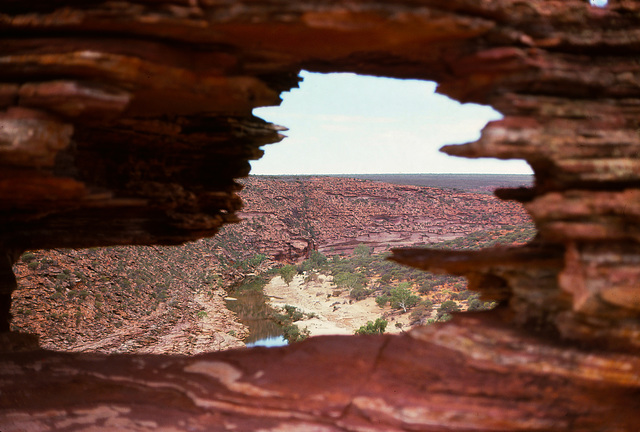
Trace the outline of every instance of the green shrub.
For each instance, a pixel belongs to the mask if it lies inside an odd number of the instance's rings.
[[[356,256],[367,257],[371,255],[371,249],[370,247],[366,245],[361,243],[356,246],[354,250],[354,255]]]
[[[450,313],[460,311],[460,308],[456,302],[452,300],[448,300],[440,304],[442,305],[438,308],[437,319],[439,321],[443,321],[451,319]],[[444,316],[447,315],[447,317]]]
[[[343,288],[363,288],[366,282],[366,279],[364,275],[360,273],[340,272],[334,275],[334,282],[338,287]]]
[[[283,326],[291,322],[290,321],[289,315],[275,312],[270,315],[271,319],[278,324]]]
[[[397,287],[392,289],[390,302],[392,307],[398,309],[402,309],[405,313],[409,309],[417,305],[420,301],[420,297],[414,294],[406,287],[406,283],[402,283]]]
[[[247,276],[242,282],[235,291],[255,291],[262,292],[263,289],[267,282],[267,280],[260,276]]]
[[[312,251],[308,259],[304,261],[299,267],[298,265],[299,271],[305,271],[320,270],[324,269],[327,265],[328,261],[327,257],[321,253],[317,251]]]
[[[377,305],[382,308],[389,302],[390,298],[390,297],[386,295],[383,295],[376,297],[375,302],[376,300]]]
[[[388,322],[381,318],[377,318],[375,322],[368,321],[366,325],[362,326],[357,330],[355,332],[356,335],[380,334],[382,334],[385,332]]]
[[[309,260],[314,264],[315,268],[320,268],[324,266],[328,263],[328,258],[324,255],[318,251],[312,251],[310,255],[310,256]]]
[[[298,321],[303,319],[304,315],[297,307],[289,305],[285,305],[283,309],[288,316],[291,321]]]
[[[455,300],[462,301],[467,299],[473,294],[471,291],[467,290],[464,290],[453,294],[452,297]]]
[[[285,265],[279,269],[279,273],[280,275],[287,285],[289,285],[292,280],[297,273],[298,272],[295,266],[291,265]]]
[[[476,293],[472,298],[470,298],[468,302],[468,306],[467,311],[480,311],[489,310],[495,307],[496,302],[485,302],[479,299]]]
[[[362,300],[374,292],[372,290],[361,287],[357,287],[350,290],[349,295],[352,298],[357,301]]]
[[[259,253],[251,257],[246,261],[249,266],[254,268],[257,267],[264,262],[267,258],[267,256]]]
[[[384,284],[388,284],[392,279],[392,278],[391,274],[385,273],[387,274],[383,274],[380,278],[379,281]]]
[[[426,294],[436,290],[438,285],[438,281],[432,280],[428,280],[419,286],[418,291],[422,294]]]
[[[308,338],[310,334],[309,329],[305,328],[301,330],[298,326],[294,324],[290,324],[283,328],[283,335],[284,339],[291,343],[299,342],[304,340]]]
[[[29,263],[35,259],[36,257],[37,256],[33,253],[29,252],[25,253],[24,253],[21,258],[21,261],[25,263]]]

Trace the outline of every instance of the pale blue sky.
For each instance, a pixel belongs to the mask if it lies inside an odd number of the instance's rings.
[[[316,74],[302,71],[301,75],[304,79],[299,88],[282,94],[282,106],[255,109],[253,114],[268,121],[289,128],[282,142],[265,146],[265,155],[260,161],[252,161],[252,174],[359,174],[382,173],[485,173],[530,174],[531,170],[524,161],[503,161],[489,158],[473,160],[448,156],[437,150],[445,144],[463,143],[478,140],[481,130],[488,121],[500,119],[501,115],[490,107],[473,104],[461,104],[435,92],[436,83],[413,80],[397,80],[347,74]]]

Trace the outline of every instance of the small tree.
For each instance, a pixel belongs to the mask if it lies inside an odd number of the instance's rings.
[[[368,321],[366,325],[362,326],[357,330],[355,332],[356,335],[380,334],[382,334],[385,332],[388,322],[381,318],[377,318],[375,322]]]
[[[426,280],[418,289],[418,291],[422,294],[426,294],[430,292],[435,290],[438,285],[438,282],[434,280]]]
[[[445,315],[450,315],[451,312],[456,312],[460,311],[460,308],[456,302],[452,300],[448,300],[444,302],[443,302],[439,308],[438,307],[437,318],[439,320],[445,317]]]
[[[349,296],[353,299],[357,301],[364,299],[369,296],[372,292],[372,290],[362,287],[355,287],[357,288],[352,288],[349,293]]]
[[[297,325],[293,324],[289,324],[283,328],[283,335],[284,339],[291,343],[299,342],[304,340],[308,338],[310,335],[309,329],[305,328],[301,330]]]
[[[314,250],[310,254],[309,258],[304,261],[298,266],[299,272],[303,271],[322,270],[326,268],[328,264],[328,258],[320,252]]]
[[[293,279],[293,277],[297,274],[297,270],[295,266],[291,265],[286,265],[279,269],[279,271],[280,275],[283,279],[288,286]]]
[[[384,284],[388,284],[392,279],[392,275],[387,273],[380,277],[379,281]]]
[[[309,260],[313,265],[316,268],[320,268],[326,265],[328,261],[328,258],[320,252],[318,251],[312,251],[310,255]]]
[[[477,295],[475,295],[469,299],[468,304],[468,311],[483,311],[492,309],[496,304],[495,302],[484,302],[477,297]]]
[[[473,298],[469,300],[468,305],[468,311],[475,311],[484,310],[484,302],[483,302],[477,298]]]
[[[354,255],[359,256],[365,257],[369,257],[371,253],[371,249],[367,245],[360,243],[355,247],[354,251]]]
[[[304,314],[297,307],[289,305],[285,305],[283,308],[286,313],[293,322],[301,320],[304,318]]]
[[[339,272],[334,277],[334,282],[338,287],[345,288],[363,288],[366,281],[366,278],[361,273]]]
[[[402,282],[398,287],[391,289],[391,306],[397,309],[403,309],[404,312],[418,304],[421,300],[419,296],[415,295],[409,290],[407,286],[411,286],[406,282]]]
[[[383,295],[376,297],[375,302],[376,300],[377,305],[382,308],[389,302],[390,298],[390,297],[386,295]]]

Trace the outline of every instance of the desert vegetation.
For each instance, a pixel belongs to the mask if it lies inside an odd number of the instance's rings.
[[[366,244],[358,244],[351,255],[336,255],[328,257],[317,251],[313,251],[308,258],[295,266],[289,264],[272,273],[281,277],[287,285],[297,276],[305,282],[301,286],[303,290],[307,283],[321,279],[329,281],[332,291],[327,296],[327,301],[347,297],[349,302],[358,302],[368,298],[374,298],[381,315],[379,319],[384,321],[393,320],[400,315],[408,315],[409,326],[429,324],[449,320],[453,313],[461,311],[479,311],[491,309],[496,303],[483,301],[479,298],[479,294],[469,291],[464,278],[419,271],[399,265],[387,259],[388,253],[373,253]],[[527,242],[534,236],[535,230],[529,225],[508,226],[501,230],[476,232],[452,241],[447,241],[432,246],[438,248],[476,249],[499,245],[512,245]],[[367,334],[385,331],[386,327],[373,320],[357,330],[357,334]],[[301,314],[298,319],[303,320]],[[402,327],[398,321],[396,325]]]
[[[386,260],[388,253],[380,248],[382,238],[389,235],[404,242],[413,240],[414,233],[404,233],[403,227],[424,219],[420,226],[435,236],[427,245],[432,248],[473,249],[504,244],[523,244],[535,235],[535,230],[523,214],[523,210],[500,203],[490,195],[412,186],[397,186],[361,180],[300,178],[285,179],[249,178],[242,193],[247,204],[243,223],[224,226],[217,236],[177,247],[138,247],[128,246],[72,250],[26,251],[15,266],[21,289],[16,292],[13,311],[15,330],[39,334],[44,347],[56,349],[89,350],[108,352],[194,352],[240,346],[248,331],[228,309],[230,302],[224,300],[235,292],[256,292],[259,302],[263,287],[278,275],[288,285],[295,277],[309,283],[320,278],[331,283],[332,304],[342,295],[348,303],[375,299],[378,309],[372,323],[379,317],[390,322],[397,316],[409,317],[407,325],[417,325],[446,320],[457,310],[482,310],[493,306],[467,290],[465,279],[427,273],[402,267]],[[304,339],[304,327],[294,329],[296,315],[289,317],[290,324],[276,317],[281,311],[272,311],[272,319],[283,325],[290,340]],[[483,221],[498,205],[501,217],[487,225]],[[352,241],[361,237],[368,241]]]

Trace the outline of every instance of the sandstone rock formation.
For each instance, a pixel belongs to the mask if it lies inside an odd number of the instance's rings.
[[[233,178],[247,174],[247,160],[260,156],[260,145],[280,139],[279,129],[251,116],[252,107],[278,103],[278,93],[296,85],[299,68],[437,80],[440,92],[457,99],[491,104],[506,117],[487,126],[478,142],[444,149],[451,154],[470,157],[524,158],[533,166],[537,183],[530,190],[502,191],[499,196],[523,201],[540,231],[536,243],[517,250],[458,255],[411,251],[396,254],[400,262],[468,275],[473,286],[503,301],[497,310],[406,336],[356,339],[323,338],[278,351],[239,351],[193,358],[101,357],[39,352],[2,355],[2,430],[102,427],[144,430],[164,426],[176,429],[297,430],[637,430],[640,328],[640,238],[640,138],[638,116],[640,109],[640,3],[633,0],[611,0],[601,9],[581,0],[452,0],[319,2],[173,0],[112,2],[61,0],[38,2],[8,0],[0,8],[0,83],[0,242],[4,266],[0,274],[3,315],[15,282],[8,267],[23,249],[118,244],[175,243],[213,234],[221,224],[233,221],[240,206]]]
[[[245,187],[240,195],[246,206],[238,216],[246,222],[242,230],[245,240],[254,244],[256,250],[282,260],[297,261],[308,257],[309,252],[315,249],[328,256],[339,254],[351,254],[358,244],[365,244],[378,253],[393,247],[430,244],[468,234],[473,231],[499,229],[504,225],[517,225],[531,222],[528,215],[517,203],[501,201],[491,195],[361,180],[335,177],[306,177],[275,180],[268,177],[252,177],[241,181]]]

